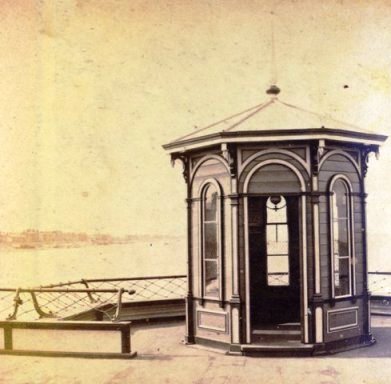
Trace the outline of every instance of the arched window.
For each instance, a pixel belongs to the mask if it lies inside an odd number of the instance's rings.
[[[204,190],[202,197],[202,246],[203,290],[204,296],[220,298],[220,260],[221,256],[220,233],[220,221],[219,196],[218,191],[215,185],[208,183]]]
[[[352,281],[352,242],[351,197],[350,188],[348,184],[343,178],[338,177],[331,183],[330,190],[331,194],[330,201],[331,231],[331,245],[332,267],[332,285],[333,297],[341,297],[351,295]]]

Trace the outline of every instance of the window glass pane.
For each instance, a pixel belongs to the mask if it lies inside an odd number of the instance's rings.
[[[350,292],[349,285],[350,287],[349,280],[350,282],[349,269],[350,267],[349,258],[339,259],[341,258],[336,258],[334,263],[335,269],[335,295],[337,296],[348,295]]]
[[[217,193],[216,189],[213,185],[209,185],[205,194],[204,201],[204,209],[205,221],[216,221],[217,217]]]
[[[288,225],[286,224],[282,225],[278,225],[277,227],[277,231],[278,241],[281,242],[286,242],[284,243],[288,244]]]
[[[267,231],[267,252],[268,256],[273,255],[287,255],[289,246],[288,241],[288,225],[271,225],[267,225],[266,229]]]
[[[289,286],[289,273],[274,273],[272,274],[268,274],[268,278],[267,282],[268,286]]]
[[[267,242],[268,244],[274,242],[276,242],[277,237],[277,233],[276,226],[274,225],[267,225],[266,228],[266,234]],[[268,250],[269,252],[269,248],[268,246]]]
[[[268,269],[268,273],[274,273],[279,272],[288,273],[289,271],[289,258],[286,254],[286,256],[279,256],[269,257],[268,259],[268,263],[267,267]]]
[[[218,297],[219,292],[218,273],[218,267],[217,260],[206,260],[205,263],[205,292],[206,296],[214,296]]]
[[[204,295],[211,297],[219,297],[219,247],[218,243],[219,239],[218,233],[219,229],[218,202],[218,194],[215,186],[209,184],[205,192],[203,199],[203,250],[204,268],[203,275]]]
[[[267,284],[274,286],[284,286],[289,285],[289,241],[287,215],[286,200],[281,196],[272,196],[267,201],[267,223],[266,227],[267,265]]]
[[[335,212],[336,216],[340,219],[345,218],[345,220],[348,216],[348,191],[345,184],[342,180],[337,180],[333,186],[333,190],[335,194],[335,204],[336,208]]]
[[[332,192],[335,192],[332,196],[332,226],[334,261],[334,278],[335,296],[349,295],[350,291],[350,245],[349,247],[350,239],[349,228],[350,224],[349,213],[349,191],[347,185],[343,180],[337,180],[333,186]]]
[[[338,252],[340,256],[347,256],[349,255],[348,242],[348,221],[344,219],[338,221],[339,226],[338,235]]]
[[[339,274],[339,259],[338,254],[334,254],[334,285],[337,293],[337,287],[338,289],[340,285]]]
[[[218,258],[217,234],[217,224],[213,222],[209,223],[205,223],[204,226],[204,230],[205,252],[205,259],[214,259]]]
[[[267,264],[268,274],[267,278],[268,280],[268,285],[280,286],[281,285],[289,285],[289,259],[288,255],[284,256],[278,256],[268,257]]]
[[[337,254],[339,256],[349,256],[349,241],[348,236],[349,238],[348,225],[348,220],[343,219],[334,221],[333,226],[333,240],[334,254]]]

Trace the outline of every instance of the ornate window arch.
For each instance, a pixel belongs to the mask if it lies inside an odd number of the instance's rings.
[[[223,282],[222,269],[223,248],[222,239],[222,191],[220,186],[214,179],[208,179],[203,184],[201,191],[201,229],[200,243],[201,255],[201,286],[202,298],[210,298],[218,300],[222,300],[223,292],[222,280]]]
[[[329,206],[330,220],[330,240],[331,268],[332,296],[334,298],[351,296],[354,292],[354,283],[355,279],[354,272],[354,246],[353,237],[354,233],[353,220],[352,186],[348,178],[343,175],[336,175],[331,181],[329,188],[330,196]]]

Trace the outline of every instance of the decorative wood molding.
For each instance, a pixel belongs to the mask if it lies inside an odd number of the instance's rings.
[[[350,161],[352,163],[360,177],[362,176],[362,169],[361,171],[359,165],[357,162],[354,158],[348,151],[339,149],[333,149],[324,154],[320,161],[319,166],[320,169],[328,158],[334,155],[340,155],[344,157]]]
[[[379,153],[379,147],[377,146],[366,146],[362,149],[361,154],[361,164],[363,178],[364,176],[365,178],[368,170],[369,156],[373,151],[378,159]]]
[[[194,296],[192,297],[193,301],[197,301],[200,305],[204,305],[204,303],[213,303],[220,304],[220,302],[222,302],[224,306],[231,303],[229,302],[231,301],[225,300],[221,301],[218,297],[204,297]]]
[[[354,197],[359,197],[365,200],[368,196],[368,194],[366,193],[354,192],[352,192],[348,195]]]
[[[238,206],[239,204],[240,194],[233,194],[226,196],[231,200],[230,204],[233,206]]]
[[[247,158],[239,167],[239,173],[242,174],[242,173],[250,163],[260,157],[265,155],[276,154],[280,154],[288,156],[297,161],[306,171],[309,176],[310,174],[310,165],[307,158],[307,160],[305,160],[297,154],[293,152],[286,149],[274,148],[269,148],[267,149],[263,149],[258,151]]]
[[[314,306],[327,304],[333,307],[337,303],[341,302],[352,303],[358,302],[356,301],[360,299],[365,299],[368,297],[364,294],[361,294],[357,295],[345,296],[333,298],[324,298],[321,296],[315,295],[314,294],[310,300],[311,305]]]
[[[298,179],[300,184],[300,188],[301,192],[305,192],[306,190],[306,184],[304,179],[300,171],[293,165],[287,161],[286,160],[274,159],[269,159],[263,161],[259,163],[251,169],[251,170],[244,181],[244,185],[243,190],[244,193],[248,193],[249,186],[251,179],[256,172],[263,167],[272,164],[272,165],[277,164],[282,165],[290,169],[296,175]]]
[[[331,140],[345,143],[371,145],[381,145],[387,138],[388,136],[369,133],[357,132],[349,130],[322,127],[322,129],[317,128],[303,129],[287,129],[278,130],[274,129],[258,131],[252,131],[230,132],[225,131],[190,139],[181,140],[164,145],[163,148],[170,153],[176,153],[203,148],[214,145],[220,145],[223,143],[246,143],[285,142],[289,143],[296,142],[302,142],[308,140]]]
[[[331,195],[332,194],[328,191],[318,191],[314,192],[309,191],[305,192],[295,192],[285,193],[282,195],[287,196],[305,196],[314,197],[315,199],[320,197],[323,196],[327,197]],[[239,198],[250,197],[255,196],[253,197],[262,196],[266,197],[275,196],[279,196],[281,195],[280,191],[275,193],[239,193],[237,194]],[[357,193],[353,193],[350,195],[355,196],[362,196],[362,194]],[[230,195],[227,197],[230,198]]]
[[[200,328],[217,332],[222,332],[228,335],[229,331],[229,323],[228,314],[225,312],[221,312],[210,310],[197,310],[197,324],[198,328]],[[214,319],[218,321],[221,320],[224,324],[221,326],[205,322],[203,322],[203,316],[205,319],[205,316],[209,316],[211,318],[208,320]]]
[[[232,295],[231,299],[229,300],[229,304],[233,307],[240,307],[241,303],[241,299],[239,295]]]
[[[318,176],[320,168],[321,159],[323,155],[325,152],[325,144],[324,140],[320,140],[310,146],[310,150],[311,166],[313,176]]]
[[[237,176],[238,172],[237,173],[238,168],[237,153],[237,148],[236,144],[222,144],[221,147],[222,154],[223,158],[227,161],[229,168],[231,177],[234,178]]]
[[[311,193],[310,198],[311,196],[311,202],[314,206],[314,204],[319,204],[320,202],[320,198],[321,194],[319,193]]]
[[[189,181],[189,174],[190,176],[189,167],[189,157],[183,154],[175,153],[174,152],[171,156],[171,162],[173,166],[175,165],[175,161],[179,159],[182,163],[183,169],[182,174],[187,185]]]
[[[337,332],[340,331],[354,328],[358,328],[358,307],[352,307],[348,308],[345,308],[330,310],[327,311],[327,333]],[[331,323],[331,316],[336,316],[344,314],[350,314],[348,313],[353,313],[355,318],[353,322],[348,323],[339,325],[332,326]]]
[[[220,162],[226,168],[228,175],[230,172],[230,168],[227,162],[222,156],[214,154],[210,154],[204,156],[200,159],[192,170],[189,179],[192,183],[196,174],[198,170],[206,161],[214,159]]]

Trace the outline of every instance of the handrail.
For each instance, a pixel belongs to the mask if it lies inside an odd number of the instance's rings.
[[[40,288],[51,288],[72,285],[77,284],[81,284],[99,282],[103,282],[126,281],[130,281],[153,280],[171,279],[182,278],[186,278],[186,275],[168,275],[164,276],[154,276],[140,277],[108,278],[86,279],[75,280],[77,281],[71,281],[64,283],[53,284],[45,285],[41,285]]]
[[[94,292],[101,293],[116,293],[121,289],[95,289],[91,288],[87,289],[76,289],[68,288],[64,289],[46,288],[0,288],[0,292],[10,292],[29,293],[33,293],[38,292],[45,293],[43,292],[49,293],[47,292],[54,293],[96,293]],[[122,290],[130,295],[137,293],[134,290]]]
[[[52,311],[46,312],[39,305],[36,293],[86,293],[90,300],[92,299],[96,302],[91,295],[93,293],[117,293],[117,309],[115,314],[112,319],[113,321],[118,320],[122,306],[122,297],[125,292],[131,295],[136,293],[135,289],[127,290],[123,288],[115,289],[95,289],[91,288],[79,289],[65,288],[61,289],[57,288],[0,288],[0,292],[15,292],[13,308],[13,312],[7,316],[7,320],[16,320],[19,308],[23,303],[20,297],[20,293],[30,293],[31,295],[34,308],[40,318],[53,318],[55,317]]]
[[[141,277],[121,278],[91,279],[85,279],[85,281],[90,282],[101,282],[120,281],[126,281],[147,280],[153,280],[168,279],[181,278],[185,278],[188,276],[184,275],[169,275],[165,276],[155,276]]]

